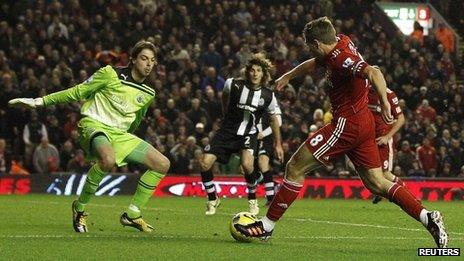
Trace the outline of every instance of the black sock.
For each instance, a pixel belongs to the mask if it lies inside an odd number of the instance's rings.
[[[214,177],[211,169],[201,173],[202,182],[204,186],[208,196],[208,200],[216,200],[217,196],[216,195],[216,189],[213,180]]]
[[[272,201],[274,197],[275,192],[274,189],[273,172],[274,171],[269,170],[263,173],[264,178],[264,182],[266,197],[268,201]]]
[[[248,199],[256,199],[256,186],[257,188],[256,179],[256,171],[253,172],[249,174],[245,174],[245,179],[247,183],[248,193]]]

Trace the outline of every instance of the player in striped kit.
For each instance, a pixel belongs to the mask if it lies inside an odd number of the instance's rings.
[[[208,196],[208,200],[206,206],[206,215],[214,215],[220,203],[213,180],[212,166],[217,161],[221,163],[227,163],[232,153],[239,153],[242,167],[248,187],[248,195],[249,211],[253,214],[257,214],[259,211],[258,203],[256,197],[256,177],[254,173],[254,159],[257,154],[257,124],[264,113],[269,113],[271,121],[270,125],[274,136],[274,146],[276,155],[280,161],[283,157],[283,151],[281,145],[281,140],[278,120],[276,115],[277,111],[277,101],[273,91],[266,87],[271,79],[270,72],[272,68],[272,64],[262,54],[256,54],[248,61],[244,71],[244,77],[239,79],[229,78],[225,83],[222,96],[222,105],[224,115],[221,126],[209,145],[204,148],[204,154],[201,161],[201,171],[202,181]]]

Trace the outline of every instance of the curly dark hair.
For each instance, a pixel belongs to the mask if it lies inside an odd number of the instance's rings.
[[[266,58],[264,54],[260,53],[255,53],[257,54],[253,54],[251,58],[247,63],[245,67],[244,74],[244,78],[248,80],[249,77],[249,73],[253,65],[257,65],[261,67],[263,72],[263,76],[261,82],[261,84],[268,84],[271,80],[271,76],[274,72],[274,66],[270,60]]]

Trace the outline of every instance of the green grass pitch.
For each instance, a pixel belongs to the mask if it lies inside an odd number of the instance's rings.
[[[367,201],[353,200],[297,200],[277,225],[272,239],[268,242],[239,243],[234,241],[227,230],[232,214],[248,209],[246,199],[223,199],[217,215],[210,217],[204,215],[205,198],[152,198],[144,212],[144,218],[155,227],[155,232],[150,234],[139,232],[130,227],[123,228],[119,223],[119,216],[131,199],[127,196],[103,197],[95,197],[86,209],[89,213],[88,222],[90,231],[86,234],[78,234],[73,231],[71,221],[71,203],[74,198],[46,195],[29,195],[25,196],[0,196],[0,253],[2,260],[156,260],[277,260],[365,259],[374,260],[393,258],[397,260],[417,258],[417,247],[435,247],[433,240],[426,230],[417,222],[404,213],[396,206],[384,200],[376,206]],[[444,215],[450,238],[450,247],[464,247],[464,202],[424,202],[429,209],[439,209]],[[261,206],[261,215],[267,210]]]

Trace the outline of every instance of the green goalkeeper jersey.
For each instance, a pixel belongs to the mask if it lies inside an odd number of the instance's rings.
[[[61,103],[67,103],[75,101],[86,100],[81,109],[81,114],[106,125],[115,128],[125,131],[132,132],[137,128],[147,111],[155,96],[155,90],[146,84],[135,82],[131,75],[130,67],[116,68],[108,65],[100,69],[84,82],[68,89],[47,95],[43,97],[45,106]]]

